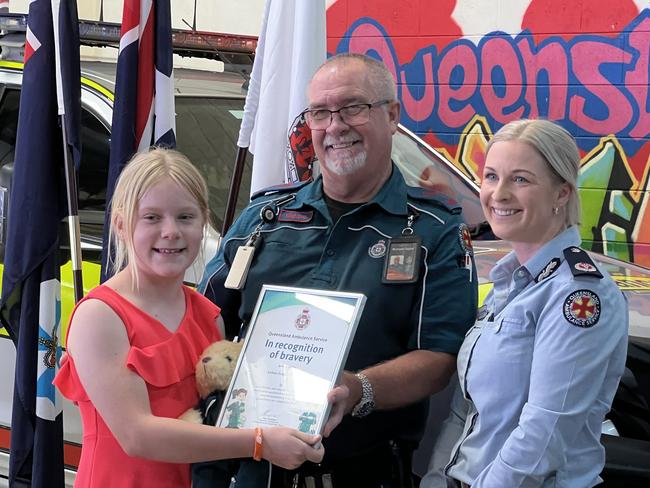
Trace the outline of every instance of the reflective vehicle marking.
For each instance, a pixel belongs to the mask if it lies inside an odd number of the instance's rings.
[[[612,277],[621,290],[626,291],[650,291],[650,277],[630,277],[619,275],[612,275]]]

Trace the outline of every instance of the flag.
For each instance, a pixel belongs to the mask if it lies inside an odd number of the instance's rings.
[[[9,485],[13,487],[64,487],[62,408],[60,398],[52,384],[60,355],[59,339],[61,310],[58,255],[59,245],[59,225],[65,214],[62,138],[57,111],[57,77],[74,85],[65,89],[67,110],[72,114],[80,111],[80,86],[78,25],[75,2],[67,2],[58,12],[48,0],[34,0],[30,3],[26,36],[25,55],[13,176],[9,199],[8,228],[0,305],[0,319],[16,346],[16,361],[12,419]],[[73,120],[69,125],[69,139],[75,145],[72,152],[79,157],[78,135]],[[55,57],[55,25],[62,29],[57,34],[62,55],[59,62]]]
[[[238,147],[247,147],[254,156],[251,189],[251,194],[263,188],[285,182],[294,182],[302,180],[309,176],[314,157],[310,132],[303,120],[297,116],[307,107],[306,88],[313,73],[326,60],[325,0],[294,1],[290,0],[266,0],[262,26],[255,57],[238,142]]]
[[[108,256],[113,251],[108,249],[108,233],[110,222],[110,201],[121,170],[136,152],[146,151],[152,145],[175,147],[175,118],[173,80],[173,59],[170,0],[125,0],[123,10],[111,133],[110,158],[107,186],[103,257],[102,262],[102,282],[110,275],[108,268]]]
[[[56,79],[58,115],[65,115],[65,126],[66,140],[74,162],[75,168],[79,169],[81,154],[80,128],[81,114],[80,56],[79,24],[76,3],[65,0],[51,0],[55,49],[55,73]]]

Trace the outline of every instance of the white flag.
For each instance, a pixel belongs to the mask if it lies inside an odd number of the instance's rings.
[[[307,106],[306,90],[308,82],[315,71],[326,60],[326,17],[325,0],[267,0],[240,131],[238,142],[238,147],[247,147],[254,156],[251,189],[252,193],[269,186],[297,180],[295,164],[287,157],[289,132],[296,118]]]

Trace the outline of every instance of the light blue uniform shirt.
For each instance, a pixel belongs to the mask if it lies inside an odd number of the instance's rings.
[[[513,252],[501,259],[489,275],[495,284],[478,316],[485,315],[468,333],[458,356],[459,383],[466,410],[466,418],[462,435],[452,450],[446,474],[475,488],[559,487],[574,488],[590,487],[598,483],[605,457],[600,440],[602,421],[609,409],[625,366],[628,328],[627,302],[611,278],[601,268],[602,280],[596,276],[575,276],[563,254],[563,249],[580,244],[578,229],[571,227],[546,244],[522,267]],[[577,263],[573,267],[591,269],[591,263]],[[554,258],[559,266],[547,268]]]

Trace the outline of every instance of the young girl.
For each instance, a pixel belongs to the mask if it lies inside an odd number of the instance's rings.
[[[173,150],[155,149],[149,152],[137,154],[122,172],[113,196],[110,239],[115,245],[114,276],[91,292],[77,306],[72,316],[67,341],[68,349],[55,383],[64,395],[79,405],[83,423],[83,447],[75,487],[190,487],[189,463],[226,458],[257,457],[287,468],[295,468],[307,460],[319,462],[324,450],[314,448],[321,438],[287,428],[249,429],[224,429],[188,423],[176,418],[198,401],[193,370],[201,351],[210,343],[221,338],[216,322],[220,310],[202,296],[183,285],[184,274],[199,252],[208,217],[208,201],[205,181],[185,156]]]

